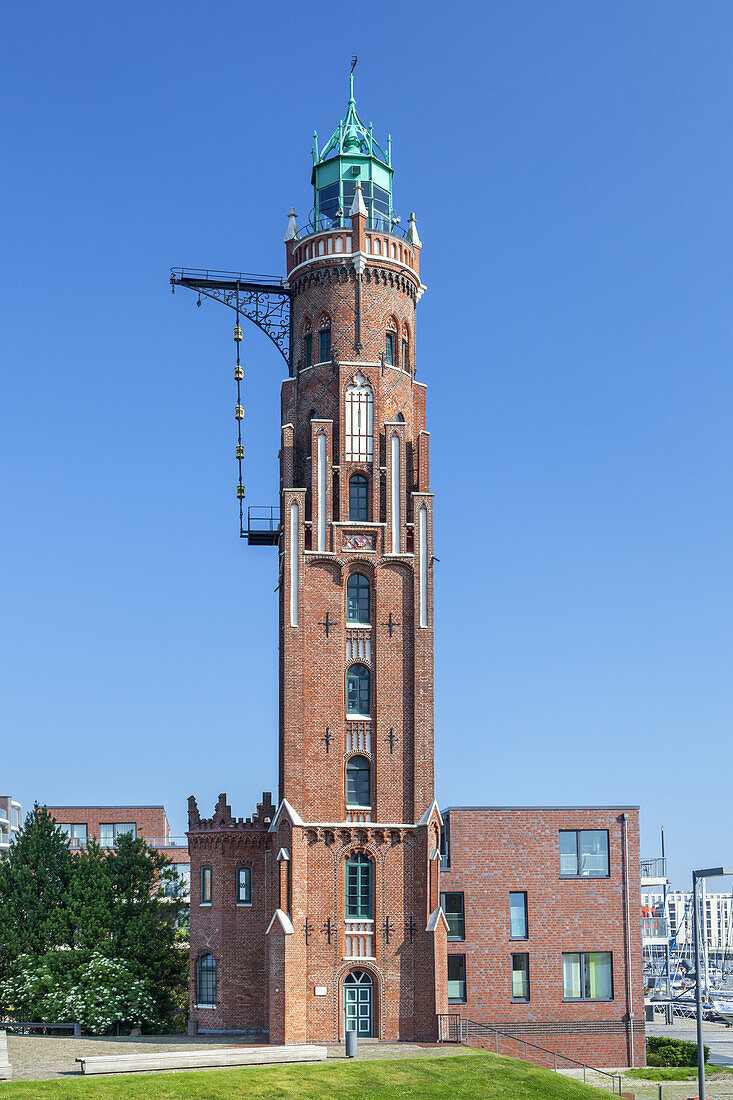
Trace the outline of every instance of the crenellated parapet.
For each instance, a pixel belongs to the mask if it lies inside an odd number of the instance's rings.
[[[208,832],[215,830],[258,830],[266,833],[275,815],[271,792],[263,792],[262,801],[257,804],[256,812],[249,818],[234,818],[225,793],[220,794],[211,819],[201,818],[195,797],[191,795],[188,800],[189,833]]]

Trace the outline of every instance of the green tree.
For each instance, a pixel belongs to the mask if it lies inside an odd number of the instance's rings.
[[[69,917],[69,894],[74,871],[73,860],[66,837],[45,809],[36,805],[27,816],[23,827],[5,857],[0,860],[0,980],[9,975],[16,960],[23,955],[41,955],[58,947],[72,947],[72,932]]]

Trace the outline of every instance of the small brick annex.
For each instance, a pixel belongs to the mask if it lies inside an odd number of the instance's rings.
[[[392,170],[371,151],[371,134],[341,124],[337,160],[354,200],[336,219],[300,234],[292,215],[286,238],[286,284],[291,294],[291,376],[282,384],[281,519],[279,546],[279,794],[277,807],[267,793],[250,819],[235,818],[223,793],[210,819],[201,816],[194,797],[189,799],[191,979],[190,1018],[197,1030],[269,1032],[270,1042],[339,1041],[352,1025],[361,1034],[387,1040],[435,1041],[438,1015],[448,1013],[448,924],[440,904],[441,889],[461,872],[471,881],[482,879],[486,848],[461,853],[461,866],[441,874],[441,815],[434,799],[433,706],[433,498],[430,487],[425,385],[416,380],[416,307],[425,289],[420,280],[420,243],[413,215],[405,237],[391,220],[369,216],[356,175]],[[491,916],[499,895],[476,890],[476,929],[482,931],[471,966],[478,965],[500,921]],[[526,850],[536,880],[558,880],[557,836],[552,847],[553,823],[541,853]],[[467,1009],[511,1021],[501,998],[488,996],[493,981],[487,973]],[[539,1014],[585,1023],[600,1006],[584,1004],[582,1013],[558,1012],[551,986]],[[615,1062],[626,1061],[622,1002],[615,1001],[597,1016],[618,1024]],[[619,933],[617,892],[607,892],[605,902],[613,908],[613,936]],[[623,952],[614,946],[615,983],[623,985]],[[630,835],[638,879],[638,834]],[[501,863],[492,872],[501,886]]]

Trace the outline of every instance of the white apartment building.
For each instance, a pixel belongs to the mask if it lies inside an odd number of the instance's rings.
[[[718,952],[729,951],[733,961],[733,894],[705,893],[705,931],[708,950]],[[667,890],[667,916],[669,927],[670,944],[674,944],[674,948],[684,951],[693,949],[691,891]],[[664,916],[664,892],[656,890],[642,894],[642,906],[660,916]]]
[[[20,830],[21,824],[21,814],[22,808],[20,803],[12,799],[9,795],[0,796],[0,853],[7,851],[12,841]]]

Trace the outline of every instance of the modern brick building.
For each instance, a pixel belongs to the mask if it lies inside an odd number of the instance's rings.
[[[487,1023],[504,1032],[593,1065],[618,1065],[643,1063],[645,1050],[641,940],[639,927],[640,889],[638,807],[453,807],[444,812],[442,902],[448,918],[448,1012],[459,1012],[467,1020]]]
[[[190,887],[190,868],[187,842],[186,837],[172,837],[165,807],[157,806],[47,806],[48,813],[55,819],[57,825],[68,835],[71,851],[83,849],[92,838],[103,848],[114,848],[118,834],[124,832],[145,840],[149,846],[158,849],[175,865],[182,898],[187,901]]]
[[[640,977],[638,826],[636,810],[450,810],[443,836],[450,862],[441,873],[441,818],[433,792],[433,498],[430,487],[425,385],[416,378],[416,307],[425,289],[420,278],[420,242],[413,214],[404,233],[393,211],[391,154],[358,119],[352,93],[346,116],[325,146],[313,154],[314,209],[308,227],[299,229],[292,210],[285,239],[291,370],[282,387],[281,522],[275,531],[249,541],[278,545],[280,640],[279,792],[277,807],[266,793],[252,818],[234,817],[223,794],[210,818],[201,817],[194,798],[189,799],[189,844],[192,876],[190,1017],[193,1029],[269,1032],[270,1042],[341,1040],[346,1030],[384,1039],[433,1040],[439,1016],[460,1008],[487,1023],[497,1019],[622,1064],[629,1053],[628,1014]],[[609,872],[592,879],[563,872],[570,860],[568,833],[576,839],[580,864],[591,857],[584,831],[604,834]],[[508,937],[510,893],[523,892],[531,912],[530,938],[515,952]],[[512,997],[512,954],[528,956],[529,1000]],[[464,946],[458,950],[455,909],[441,907],[441,892],[453,901],[462,894]],[[239,284],[212,281],[213,297],[236,285],[236,309],[240,309]]]

